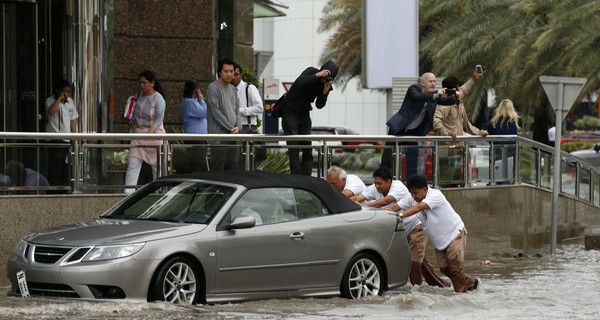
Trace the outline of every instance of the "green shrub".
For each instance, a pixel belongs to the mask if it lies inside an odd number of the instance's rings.
[[[567,141],[569,142],[563,142],[561,145],[561,150],[569,153],[575,151],[583,150],[592,148],[596,143],[596,142],[573,141]]]
[[[256,166],[256,170],[259,170],[269,172],[285,173],[289,173],[289,158],[286,152],[277,152],[275,153],[270,153],[267,155],[267,159],[263,161]]]

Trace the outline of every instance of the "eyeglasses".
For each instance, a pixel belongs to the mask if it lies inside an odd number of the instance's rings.
[[[140,83],[139,81],[140,85],[144,85],[150,83],[149,81],[140,81]]]
[[[237,76],[241,76],[241,73],[234,73],[234,76],[239,77]]]

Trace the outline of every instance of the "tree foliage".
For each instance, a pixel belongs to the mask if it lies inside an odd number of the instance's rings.
[[[362,26],[361,21],[361,0],[330,0],[324,8],[324,16],[322,20],[318,31],[322,32],[336,30],[330,38],[323,53],[321,58],[322,62],[333,60],[337,63],[340,69],[335,82],[342,84],[344,89],[349,80],[355,77],[360,77],[361,71],[361,30]]]
[[[431,71],[441,77],[453,75],[465,81],[470,76],[476,64],[482,64],[485,75],[478,81],[467,98],[465,105],[474,120],[483,103],[488,89],[494,89],[498,101],[507,98],[513,100],[522,117],[533,115],[538,108],[551,119],[554,114],[539,80],[540,75],[575,77],[583,77],[589,79],[581,92],[581,97],[600,87],[600,0],[493,0],[479,1],[457,0],[419,0],[420,24],[420,72]],[[340,78],[345,82],[354,77],[360,76],[361,18],[361,0],[330,0],[324,10],[325,14],[319,31],[335,31],[322,55],[323,60],[335,59],[340,67]],[[400,32],[398,41],[402,41]]]

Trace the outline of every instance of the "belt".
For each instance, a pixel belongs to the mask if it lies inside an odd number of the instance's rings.
[[[258,126],[255,125],[243,124],[242,127],[250,127],[255,128]]]

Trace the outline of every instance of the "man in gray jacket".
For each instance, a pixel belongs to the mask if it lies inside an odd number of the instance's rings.
[[[211,83],[207,89],[207,130],[209,134],[238,134],[240,133],[237,115],[239,111],[239,101],[237,95],[237,91],[231,83],[234,75],[234,62],[228,59],[223,59],[219,61],[218,68],[219,79]],[[234,141],[215,141],[210,143],[216,146],[211,148],[210,166],[210,170],[240,170],[240,148],[223,147],[223,145],[232,144],[234,145],[238,143]]]

